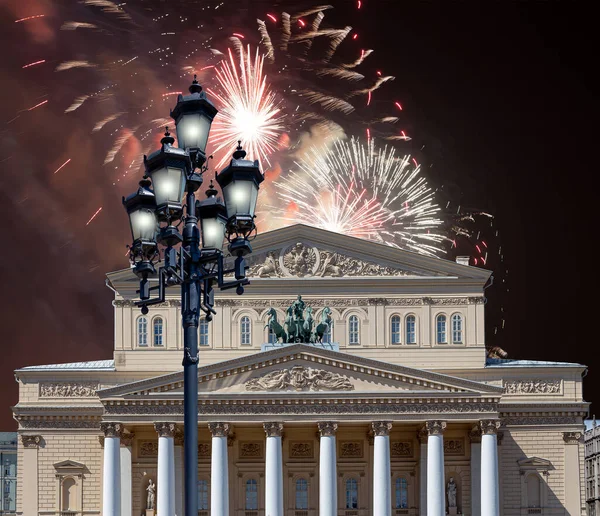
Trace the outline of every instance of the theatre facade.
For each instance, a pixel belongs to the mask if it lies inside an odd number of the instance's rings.
[[[350,237],[299,225],[261,234],[255,239],[248,274],[252,282],[242,297],[229,292],[217,294],[215,319],[199,326],[198,502],[200,516],[301,516],[478,515],[585,515],[583,423],[589,408],[582,395],[583,365],[564,362],[531,361],[519,356],[519,342],[506,342],[511,358],[498,349],[488,350],[485,341],[485,289],[490,283],[490,271],[441,259],[431,258]],[[129,269],[107,274],[107,284],[114,292],[114,356],[108,360],[23,367],[15,372],[20,397],[12,412],[19,425],[17,515],[115,516],[102,510],[109,496],[120,498],[120,516],[183,515],[183,395],[181,307],[177,292],[143,316],[134,303],[138,281]],[[272,318],[284,327],[286,311],[294,302],[317,325],[330,317],[334,324],[317,343],[280,343],[267,325]],[[106,453],[108,439],[119,445],[119,454]]]

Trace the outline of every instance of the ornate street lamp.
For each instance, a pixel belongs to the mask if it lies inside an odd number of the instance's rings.
[[[241,295],[249,281],[245,276],[246,267],[244,256],[252,252],[250,241],[256,233],[254,215],[259,185],[264,179],[257,162],[245,160],[246,152],[238,146],[229,165],[216,178],[223,191],[225,202],[217,197],[218,192],[211,183],[205,200],[196,201],[195,194],[202,184],[202,175],[206,170],[206,147],[211,124],[218,111],[208,99],[194,76],[189,96],[179,95],[177,104],[170,114],[176,121],[178,148],[172,145],[176,142],[167,131],[161,141],[161,148],[144,159],[146,173],[137,192],[122,200],[130,219],[133,243],[130,247],[130,260],[140,280],[140,301],[135,303],[147,314],[149,306],[164,302],[166,288],[177,285],[181,287],[182,319],[184,338],[184,468],[185,516],[197,516],[197,463],[198,387],[197,380],[199,315],[202,311],[209,322],[214,314],[214,286],[222,290],[234,288]],[[228,251],[235,262],[228,266],[222,248],[225,238],[229,241]],[[159,244],[163,246],[163,262],[156,273],[155,265],[161,257]],[[159,284],[149,288],[149,277],[157,278]],[[180,220],[184,221],[182,234],[174,223]],[[151,290],[159,293],[151,298]]]

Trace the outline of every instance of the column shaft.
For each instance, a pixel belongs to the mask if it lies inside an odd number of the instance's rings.
[[[227,436],[229,432],[229,424],[225,423],[209,423],[209,428],[212,434],[211,469],[211,516],[229,516],[229,493],[228,488],[229,484],[228,469],[227,446]]]
[[[424,426],[418,430],[417,434],[420,444],[419,469],[419,489],[420,493],[419,502],[419,516],[427,516],[427,445],[428,433],[426,427]]]
[[[120,470],[120,438],[122,430],[122,426],[117,423],[100,423],[105,436],[104,441],[103,487],[103,495],[102,516],[121,516],[121,493]]]
[[[469,434],[471,445],[470,449],[471,453],[471,510],[472,516],[481,516],[481,431],[478,423],[477,425],[473,426]]]
[[[499,482],[498,467],[497,444],[497,430],[500,425],[500,421],[491,420],[486,421],[481,421],[482,434],[481,443],[481,516],[499,516]]]
[[[131,439],[126,443],[128,444],[120,447],[120,460],[121,482],[121,516],[132,516],[132,454]]]
[[[155,428],[159,434],[158,443],[158,463],[157,486],[157,514],[170,516],[175,514],[175,491],[174,438],[176,427],[175,423],[156,423]]]
[[[426,423],[428,432],[427,455],[427,516],[445,516],[446,511],[445,502],[445,482],[444,461],[443,432],[447,424],[442,421],[429,421]]]
[[[372,423],[372,427],[374,434],[373,496],[373,516],[391,516],[391,509],[392,505],[391,494],[391,475],[390,452],[389,432],[392,426],[390,422],[381,421]]]
[[[337,516],[338,503],[337,498],[336,450],[336,439],[335,434],[338,425],[334,422],[324,422],[318,424],[320,435],[319,479],[319,516]]]
[[[282,453],[282,444],[281,435],[283,428],[283,424],[275,422],[276,423],[264,423],[264,427],[267,435],[266,442],[265,481],[265,516],[283,516],[283,476]]]
[[[174,459],[175,465],[175,516],[184,516],[183,497],[183,470],[184,466],[183,459],[183,444],[181,435],[178,439],[177,435],[176,437],[174,453],[175,455]]]

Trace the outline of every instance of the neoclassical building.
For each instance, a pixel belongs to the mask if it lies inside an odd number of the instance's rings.
[[[582,393],[583,364],[500,358],[502,351],[490,352],[484,343],[485,291],[491,272],[459,263],[424,256],[349,237],[299,225],[258,235],[248,273],[251,283],[242,297],[229,292],[217,295],[215,320],[200,326],[198,421],[199,516],[313,516],[336,513],[340,516],[425,515],[585,515],[583,420],[589,410]],[[101,361],[23,367],[15,372],[20,391],[13,413],[19,425],[17,515],[101,515],[108,496],[120,499],[120,516],[183,514],[183,396],[181,308],[177,293],[144,316],[134,304],[138,281],[129,269],[108,274],[107,284],[114,292],[114,357]],[[266,326],[270,312],[283,324],[286,309],[300,295],[318,323],[328,307],[334,325],[317,344],[281,344]],[[518,354],[518,343],[506,343],[513,354]]]

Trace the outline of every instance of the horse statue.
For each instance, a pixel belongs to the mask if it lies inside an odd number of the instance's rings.
[[[301,335],[301,328],[297,321],[296,315],[293,306],[290,306],[286,311],[285,323],[287,328],[287,342],[290,343],[296,342],[300,339]]]
[[[306,315],[304,319],[303,328],[303,332],[304,342],[313,342],[312,335],[312,331],[314,320],[312,316],[312,308],[307,306],[306,311]]]
[[[314,334],[314,342],[322,342],[323,335],[331,328],[332,324],[331,314],[331,310],[329,307],[325,307],[321,315],[321,319],[320,323],[316,326]]]
[[[287,341],[287,335],[282,325],[280,325],[277,319],[277,313],[275,309],[271,307],[267,313],[268,317],[268,321],[264,328],[268,327],[273,333],[276,336],[277,340],[281,339],[283,343]]]

